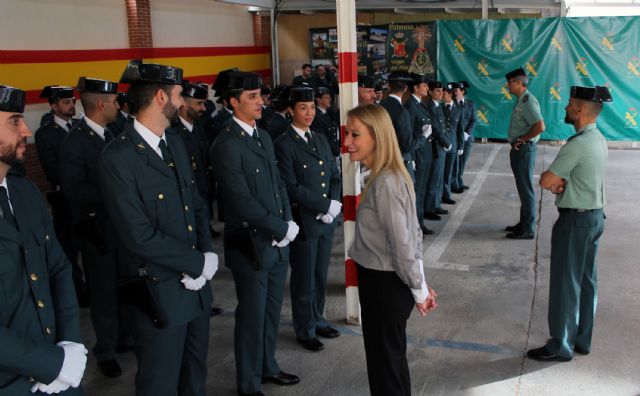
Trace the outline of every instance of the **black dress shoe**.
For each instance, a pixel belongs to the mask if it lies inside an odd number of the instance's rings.
[[[98,362],[99,367],[103,375],[107,376],[112,378],[120,376],[122,372],[121,368],[116,360],[106,360],[104,361]]]
[[[451,189],[451,193],[452,192],[456,194],[460,194],[464,192],[465,191],[461,188],[457,188],[459,189]]]
[[[441,220],[441,216],[435,213],[432,213],[428,212],[430,213],[425,213],[424,218],[429,219],[427,220],[432,220],[437,221]]]
[[[299,343],[305,348],[308,350],[316,352],[324,349],[324,345],[317,338],[307,339],[299,339],[298,337],[297,342]]]
[[[289,385],[293,385],[299,383],[299,378],[295,375],[280,371],[279,373],[266,377],[262,377],[262,383],[272,383],[285,386]]]
[[[577,347],[574,347],[574,352],[579,354],[582,355],[588,355],[590,352],[591,351],[587,350]]]
[[[468,190],[469,188],[469,186],[464,185],[460,188],[463,190]]]
[[[559,362],[567,362],[572,360],[572,357],[564,357],[558,356],[550,352],[544,346],[539,348],[528,350],[527,353],[527,357],[534,360],[544,362],[558,361]]]
[[[516,231],[506,235],[506,238],[520,240],[530,240],[534,239],[534,233],[527,232],[523,231]]]
[[[449,214],[449,211],[441,208],[436,208],[435,211],[435,213],[441,215],[445,215]]]
[[[211,317],[213,317],[221,314],[224,311],[220,308],[216,307],[211,307],[210,316]]]
[[[336,329],[328,326],[326,327],[316,327],[316,334],[322,337],[327,338],[335,338],[339,337],[341,333]]]
[[[434,234],[434,231],[429,229],[426,226],[422,225],[421,228],[423,235],[430,235]]]
[[[512,226],[509,226],[505,227],[505,231],[508,232],[516,232],[521,230],[521,226],[520,223],[518,223]]]
[[[255,391],[257,392],[246,393],[242,392],[238,392],[238,395],[241,396],[264,396],[265,394],[261,391]]]
[[[449,198],[450,199],[442,199],[441,201],[442,203],[451,205],[456,204],[456,201],[453,200]]]

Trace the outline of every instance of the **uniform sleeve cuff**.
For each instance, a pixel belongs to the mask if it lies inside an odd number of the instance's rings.
[[[410,289],[416,303],[421,303],[425,301],[429,296],[429,293],[427,285],[425,281],[423,281],[420,289]]]

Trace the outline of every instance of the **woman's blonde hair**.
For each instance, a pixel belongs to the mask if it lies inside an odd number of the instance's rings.
[[[401,174],[409,187],[410,193],[415,200],[415,194],[413,186],[413,181],[404,164],[393,125],[391,120],[386,110],[381,106],[374,104],[369,104],[356,107],[350,110],[347,115],[347,118],[355,118],[367,126],[376,144],[375,148],[373,161],[371,169],[371,174],[362,192],[363,200],[368,188],[382,171],[387,170],[397,174]]]

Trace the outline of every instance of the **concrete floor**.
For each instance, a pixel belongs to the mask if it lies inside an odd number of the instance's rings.
[[[640,150],[610,150],[607,177],[607,219],[599,255],[599,301],[592,353],[567,363],[543,364],[524,358],[525,350],[544,344],[548,334],[546,321],[551,228],[557,216],[552,194],[538,192],[540,219],[535,241],[511,241],[504,238],[503,227],[517,222],[519,202],[509,165],[507,144],[475,144],[465,179],[471,189],[457,197],[458,205],[444,206],[452,212],[440,222],[428,222],[436,233],[425,238],[425,260],[427,281],[438,293],[439,308],[425,319],[413,313],[408,325],[408,354],[414,395],[640,395],[640,287],[639,244],[636,240],[640,213],[637,203],[640,195]],[[368,387],[360,327],[346,325],[343,256],[343,232],[340,226],[335,236],[328,294],[327,318],[344,334],[335,340],[326,340],[324,352],[313,353],[298,347],[292,327],[288,291],[284,301],[277,356],[281,369],[301,376],[301,383],[292,387],[263,386],[263,392],[275,395],[368,395]],[[233,346],[233,312],[236,302],[231,272],[223,267],[213,279],[216,303],[224,309],[224,314],[212,319],[209,356],[208,394],[213,395],[235,395],[235,376]],[[94,359],[90,358],[83,382],[86,395],[133,396],[136,361],[132,352],[118,356],[124,373],[119,379],[109,379],[101,376]],[[539,145],[535,172],[537,176],[550,165],[559,147]],[[94,343],[87,310],[82,311],[82,324],[88,347]],[[217,238],[215,252],[223,253]]]

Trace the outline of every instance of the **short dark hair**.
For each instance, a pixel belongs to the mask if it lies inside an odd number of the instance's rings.
[[[393,93],[403,92],[407,86],[407,83],[404,81],[392,81],[390,82],[389,83],[389,90],[392,94]]]
[[[170,96],[173,85],[169,84],[149,83],[135,83],[130,86],[128,93],[130,97],[130,103],[134,104],[137,111],[146,109],[150,105],[153,98],[159,89],[163,90],[166,94]]]
[[[312,66],[313,65],[306,63],[302,65],[301,69],[304,69],[308,67],[308,68],[312,68]]]

